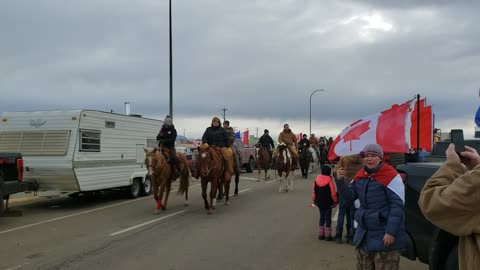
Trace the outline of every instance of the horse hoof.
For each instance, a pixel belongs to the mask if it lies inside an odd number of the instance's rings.
[[[184,202],[184,206],[186,207],[190,205],[189,204],[188,202]]]
[[[162,206],[161,208],[162,210],[166,210],[167,209],[166,206]]]
[[[216,210],[216,206],[214,205],[212,205],[211,209],[214,210]]]
[[[207,215],[212,215],[213,213],[213,211],[209,210],[207,211]]]
[[[227,200],[225,203],[225,206],[230,206],[230,204]]]

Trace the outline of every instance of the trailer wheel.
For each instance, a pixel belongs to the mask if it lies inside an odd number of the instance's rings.
[[[2,189],[3,184],[4,180],[2,172],[0,170],[0,216],[2,216],[5,210],[5,204],[4,197]]]
[[[140,196],[141,194],[142,185],[140,180],[138,179],[134,179],[131,186],[130,187],[129,192],[130,190],[130,197],[132,198],[136,198]]]
[[[152,181],[150,177],[146,175],[144,183],[142,183],[141,194],[143,196],[147,196],[151,194],[152,190]]]
[[[5,210],[5,205],[4,201],[5,202],[3,194],[3,193],[0,189],[0,216],[2,216]]]
[[[255,161],[253,157],[251,157],[250,156],[249,161],[246,166],[246,170],[248,173],[252,173],[254,169],[255,165]]]

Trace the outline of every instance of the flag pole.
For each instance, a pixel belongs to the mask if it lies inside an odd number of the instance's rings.
[[[417,135],[417,144],[416,148],[417,160],[420,160],[420,94],[417,94]]]

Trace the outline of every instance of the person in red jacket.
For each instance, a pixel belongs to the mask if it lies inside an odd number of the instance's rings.
[[[331,176],[331,167],[325,163],[321,168],[321,173],[316,179],[313,188],[313,194],[312,196],[313,202],[318,208],[320,212],[319,230],[318,237],[319,240],[333,241],[332,235],[331,224],[332,209],[335,208],[338,202],[337,193],[335,185]]]

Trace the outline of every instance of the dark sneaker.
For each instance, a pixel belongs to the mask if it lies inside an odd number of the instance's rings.
[[[338,244],[342,244],[343,242],[341,238],[340,236],[340,238],[338,237],[336,238],[335,239],[336,243]]]
[[[325,240],[325,236],[323,235],[319,235],[318,238],[318,240]]]
[[[333,240],[332,236],[329,236],[324,239],[327,241],[333,241]]]

